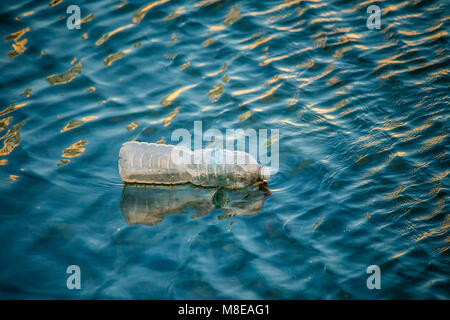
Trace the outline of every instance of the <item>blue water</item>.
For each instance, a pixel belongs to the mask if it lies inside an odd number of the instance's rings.
[[[450,299],[449,230],[449,39],[450,5],[448,1],[323,1],[255,1],[198,0],[186,1],[43,1],[19,0],[0,3],[0,21],[3,39],[0,48],[0,230],[0,298],[126,299],[133,298],[180,299]],[[256,187],[239,191],[201,189],[188,185],[173,188],[124,186],[117,172],[118,152],[122,143],[131,140],[169,143],[172,132],[179,127],[191,130],[198,119],[205,129],[279,129],[280,169],[265,189]],[[82,22],[79,29],[68,30],[66,8],[72,4],[80,5]],[[69,290],[66,285],[68,265],[81,267],[81,290]],[[366,268],[377,264],[381,271],[381,290],[368,290]],[[368,29],[366,9],[372,3],[381,8],[381,29]]]

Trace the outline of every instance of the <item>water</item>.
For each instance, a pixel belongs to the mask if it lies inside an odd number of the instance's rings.
[[[83,22],[80,30],[66,28],[67,1],[18,1],[0,3],[0,20],[3,37],[0,53],[2,76],[0,80],[0,242],[0,298],[148,298],[345,299],[450,298],[448,174],[449,1],[374,1],[381,9],[381,30],[366,27],[368,1],[135,1],[79,1]],[[170,143],[171,132],[178,128],[193,129],[193,120],[202,120],[203,128],[279,128],[280,170],[268,183],[269,192],[243,190],[237,193],[221,191],[214,197],[202,190],[157,190],[159,203],[142,189],[125,190],[117,170],[118,152],[122,143],[131,140]],[[67,266],[80,265],[82,290],[67,290]],[[367,266],[378,265],[381,269],[381,290],[367,290]],[[175,197],[181,204],[165,210]],[[138,211],[126,211],[134,200]],[[159,205],[162,212],[144,211]],[[154,223],[145,223],[146,213]]]

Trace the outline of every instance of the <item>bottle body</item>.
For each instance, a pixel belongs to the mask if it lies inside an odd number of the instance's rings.
[[[210,187],[221,187],[236,188],[248,186],[264,178],[261,168],[253,157],[245,152],[216,149],[203,149],[192,151],[186,148],[178,146],[132,141],[122,145],[119,155],[119,174],[124,182],[154,184],[177,184],[190,183],[201,186]]]

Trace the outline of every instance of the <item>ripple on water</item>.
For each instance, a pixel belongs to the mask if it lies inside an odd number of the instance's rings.
[[[449,268],[444,259],[449,247],[448,180],[448,5],[446,1],[360,1],[353,3],[317,1],[222,1],[218,0],[178,1],[81,1],[80,29],[67,30],[62,12],[66,5],[62,0],[51,0],[43,6],[20,0],[13,5],[5,5],[4,45],[0,60],[4,74],[0,82],[0,190],[2,205],[0,239],[13,244],[1,253],[5,262],[20,253],[21,259],[1,272],[4,280],[4,297],[33,298],[41,291],[42,297],[74,298],[73,293],[59,287],[64,275],[54,277],[65,266],[77,263],[89,277],[80,298],[274,298],[450,298],[447,282]],[[117,156],[121,143],[132,140],[172,144],[172,131],[182,128],[193,132],[193,120],[202,120],[203,129],[279,129],[279,134],[270,137],[266,146],[280,145],[279,171],[272,176],[266,189],[239,191],[192,189],[188,186],[170,189],[125,189],[117,173]],[[366,267],[375,264],[381,266],[385,289],[375,295],[365,289]],[[381,30],[366,28],[367,7],[373,3],[383,9]]]

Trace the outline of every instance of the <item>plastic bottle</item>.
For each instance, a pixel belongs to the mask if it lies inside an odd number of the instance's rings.
[[[119,174],[124,182],[156,184],[177,184],[188,183],[208,187],[221,187],[236,188],[248,186],[258,181],[270,179],[270,168],[260,166],[250,154],[240,151],[233,151],[218,149],[201,149],[192,151],[184,147],[170,145],[140,142],[125,142],[120,149],[119,158]]]

